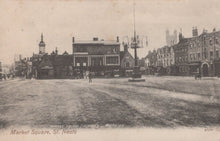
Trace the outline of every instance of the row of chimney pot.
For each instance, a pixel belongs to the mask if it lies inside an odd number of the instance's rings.
[[[94,41],[98,41],[98,37],[94,37],[93,40]],[[73,36],[72,38],[72,42],[74,43],[75,42],[75,38]],[[119,42],[119,36],[117,36],[116,39],[117,42]],[[104,39],[100,40],[103,41],[104,41]]]

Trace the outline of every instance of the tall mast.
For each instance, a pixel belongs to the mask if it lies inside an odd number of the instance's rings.
[[[136,34],[135,21],[135,1],[133,1],[133,18],[134,22],[133,20],[134,28],[134,41],[136,44]]]
[[[136,39],[137,41],[136,36],[135,22],[135,1],[133,1],[133,13],[134,27],[134,51],[135,63],[135,67],[139,66],[138,65],[137,51],[137,43]]]

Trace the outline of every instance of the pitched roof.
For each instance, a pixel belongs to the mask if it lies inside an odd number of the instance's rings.
[[[97,41],[89,40],[88,41],[84,40],[80,40],[73,43],[74,44],[93,44],[106,45],[120,45],[120,43],[115,41],[109,41],[101,40]]]
[[[46,58],[42,58],[44,59],[40,62],[39,67],[42,68],[48,67],[49,68],[53,67],[53,66],[49,58],[48,57],[44,57]]]
[[[128,50],[126,53],[125,51],[120,51],[120,59],[121,61],[124,57],[127,52],[133,59],[133,57]]]

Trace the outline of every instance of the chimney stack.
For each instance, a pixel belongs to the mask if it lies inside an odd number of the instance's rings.
[[[56,46],[55,54],[56,52],[56,55],[58,55],[58,51]]]
[[[117,36],[117,42],[119,42],[119,36]]]
[[[94,37],[93,40],[94,41],[98,41],[98,37]]]
[[[213,32],[216,32],[216,28],[213,28]]]
[[[72,38],[72,42],[74,43],[75,42],[75,38],[73,36]]]
[[[127,44],[123,44],[124,48],[124,52],[128,52],[128,45]]]
[[[182,34],[182,28],[180,28],[179,37],[179,41],[180,41],[184,38]]]

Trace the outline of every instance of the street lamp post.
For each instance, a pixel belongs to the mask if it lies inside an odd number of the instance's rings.
[[[134,16],[133,14],[134,18],[134,36],[132,41],[131,42],[130,46],[133,50],[134,48],[134,57],[135,61],[134,72],[131,79],[129,79],[130,82],[134,82],[145,81],[145,79],[141,78],[140,68],[139,68],[138,64],[137,49],[138,48],[142,47],[140,45],[140,41],[137,35],[136,36],[135,21],[135,4],[133,5],[134,7],[133,12]]]
[[[215,77],[216,75],[215,65],[216,53],[216,45],[215,47],[216,41],[216,37],[215,33],[216,33],[214,29],[214,37],[213,50],[214,50],[213,53],[213,72]]]

